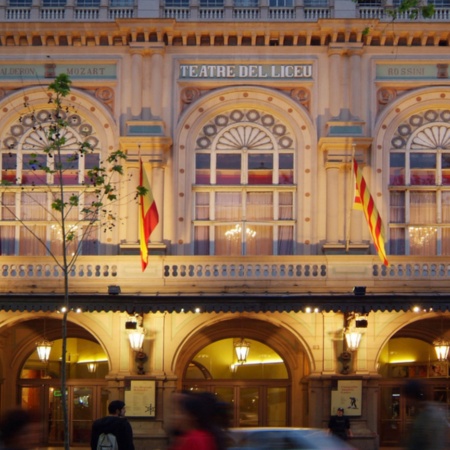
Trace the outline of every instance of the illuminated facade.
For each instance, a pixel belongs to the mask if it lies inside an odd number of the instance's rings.
[[[330,414],[338,405],[348,408],[358,449],[400,445],[411,419],[401,386],[409,376],[423,379],[431,396],[450,408],[449,360],[438,361],[432,344],[438,339],[450,339],[449,287],[450,225],[450,102],[448,6],[437,5],[433,19],[392,22],[386,12],[396,6],[348,2],[245,2],[110,2],[13,2],[0,6],[0,106],[1,178],[13,184],[1,189],[0,246],[2,275],[0,281],[1,409],[17,404],[38,408],[49,421],[43,428],[45,446],[61,444],[59,373],[60,308],[63,290],[62,273],[41,243],[57,254],[62,234],[42,204],[51,204],[55,179],[35,166],[35,154],[46,144],[45,124],[52,111],[46,86],[61,72],[72,78],[66,151],[70,152],[79,140],[87,140],[95,150],[90,157],[67,163],[64,184],[88,205],[96,195],[83,187],[89,169],[117,148],[128,153],[113,228],[95,227],[83,237],[83,207],[71,211],[68,221],[83,246],[70,277],[70,305],[83,311],[69,313],[69,391],[72,445],[88,443],[91,420],[105,413],[105,402],[117,397],[126,399],[138,449],[164,446],[171,394],[180,388],[209,390],[233,404],[233,425],[326,426]],[[149,244],[150,258],[146,272],[141,271],[138,236],[138,207],[133,195],[139,180],[139,156],[146,162],[160,219]],[[353,155],[358,161],[384,223],[389,268],[376,255],[363,213],[354,209]],[[44,337],[54,342],[48,364],[38,361],[34,343]],[[131,351],[128,336],[134,328],[146,330],[142,347]],[[132,390],[135,386],[155,393],[154,403],[141,405]],[[235,346],[243,340],[251,345],[246,361],[236,361]],[[344,335],[360,331],[358,348],[352,350]],[[342,396],[351,388],[356,404]]]

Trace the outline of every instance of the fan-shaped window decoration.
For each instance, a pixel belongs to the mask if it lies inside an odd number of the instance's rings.
[[[294,188],[294,156],[293,139],[286,126],[278,121],[273,115],[254,109],[237,109],[216,116],[204,125],[196,140],[195,189],[195,199],[194,254],[236,255],[250,255],[293,254],[295,186]]]
[[[414,114],[398,126],[391,140],[390,169],[390,254],[431,255],[450,255],[450,215],[448,211],[450,207],[448,202],[450,193],[450,126],[448,122],[450,118],[450,110],[433,109]]]
[[[45,151],[49,146],[47,131],[55,114],[53,109],[43,108],[32,112],[28,112],[21,116],[7,128],[1,138],[2,146],[0,152],[0,173],[5,192],[1,194],[0,241],[0,255],[44,255],[48,248],[56,255],[62,253],[61,238],[61,230],[52,223],[50,203],[54,200],[52,190],[57,188],[60,182],[66,186],[70,186],[70,193],[80,198],[86,204],[95,200],[90,189],[85,184],[89,181],[88,170],[100,165],[100,155],[101,151],[94,127],[78,114],[72,114],[62,111],[61,118],[68,121],[69,127],[63,130],[59,137],[65,140],[61,148],[61,159],[57,161]],[[88,235],[79,221],[84,218],[81,205],[71,208],[67,217],[67,226],[73,228],[75,236],[69,247],[70,252],[76,251],[80,236],[84,234],[81,252],[85,254],[98,254],[98,227],[92,227]],[[79,142],[88,142],[94,151],[81,157],[79,151]],[[52,173],[57,168],[61,168],[60,172]],[[47,247],[43,246],[39,241],[40,239]]]

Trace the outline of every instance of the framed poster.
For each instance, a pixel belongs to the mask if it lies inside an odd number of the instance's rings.
[[[337,408],[343,408],[345,412],[343,413],[348,416],[361,416],[362,380],[339,380],[338,383],[337,390],[331,391],[331,415],[337,415]]]
[[[126,415],[130,417],[155,417],[156,408],[155,401],[155,394],[156,382],[153,380],[131,380],[129,389],[125,391]]]

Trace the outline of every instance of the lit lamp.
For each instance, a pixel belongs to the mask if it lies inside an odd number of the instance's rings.
[[[436,352],[437,358],[440,361],[446,361],[448,357],[450,346],[450,342],[443,339],[438,339],[433,342],[433,344]]]
[[[352,352],[357,350],[360,344],[361,339],[362,335],[359,331],[346,331],[345,334],[345,338],[347,346],[347,350],[351,351]]]
[[[141,351],[142,349],[144,339],[145,335],[143,328],[140,328],[140,327],[135,330],[130,332],[128,336],[130,344],[131,349],[137,352]]]
[[[52,342],[50,342],[46,339],[45,338],[40,341],[36,342],[36,350],[39,358],[41,362],[46,363],[49,361],[49,358],[52,346]]]
[[[250,347],[250,343],[242,338],[241,337],[240,341],[235,342],[234,345],[238,363],[243,364],[247,361],[247,359],[249,352]]]
[[[92,362],[87,364],[87,369],[89,373],[95,373],[97,368],[97,364],[96,362]]]

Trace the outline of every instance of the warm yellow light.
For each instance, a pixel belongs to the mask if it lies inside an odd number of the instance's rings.
[[[437,339],[437,340],[433,342],[438,360],[441,361],[446,361],[448,357],[450,346],[450,342],[443,339]]]
[[[135,330],[131,332],[130,332],[128,336],[131,348],[135,351],[138,352],[142,350],[143,343],[145,335],[143,328],[139,328]]]
[[[358,349],[361,339],[362,336],[360,332],[356,331],[349,331],[345,333],[345,337],[347,345],[347,349],[350,351],[355,351]]]
[[[41,361],[45,363],[48,362],[52,346],[52,343],[45,339],[45,338],[42,340],[37,342],[36,345],[36,349],[38,356]]]
[[[241,364],[246,363],[249,352],[250,347],[250,343],[241,338],[240,340],[234,343],[235,350],[238,362]]]

